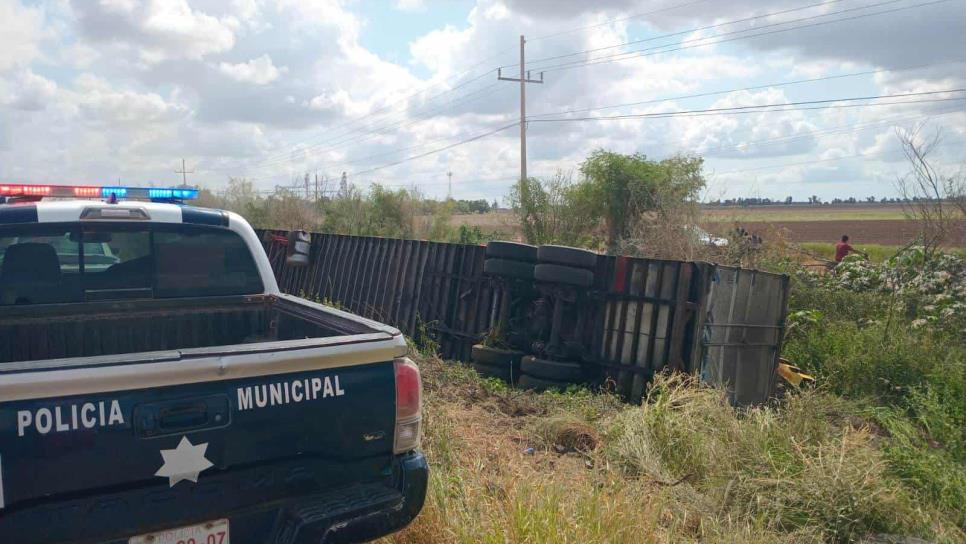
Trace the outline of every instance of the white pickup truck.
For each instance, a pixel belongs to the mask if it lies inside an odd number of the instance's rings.
[[[236,214],[181,205],[170,190],[114,188],[0,185],[0,276],[0,543],[224,544],[350,542],[370,540],[406,526],[423,507],[429,468],[419,449],[421,397],[419,370],[406,356],[407,345],[399,330],[280,292],[262,248],[250,225]],[[73,195],[92,199],[51,199]]]

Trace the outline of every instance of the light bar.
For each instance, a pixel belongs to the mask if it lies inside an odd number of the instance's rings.
[[[198,191],[194,189],[161,188],[160,188],[152,188],[148,190],[150,199],[175,199],[179,200],[190,199],[195,199],[198,195]]]
[[[154,188],[111,186],[85,186],[51,185],[0,184],[0,197],[12,197],[41,198],[46,197],[69,198],[100,198],[109,199],[113,197],[117,199],[121,198],[164,201],[192,200],[198,198],[198,189],[182,188]]]

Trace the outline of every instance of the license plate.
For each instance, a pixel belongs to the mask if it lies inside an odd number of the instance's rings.
[[[229,535],[229,523],[227,519],[221,519],[196,525],[167,530],[154,533],[136,536],[129,539],[129,544],[230,544]]]

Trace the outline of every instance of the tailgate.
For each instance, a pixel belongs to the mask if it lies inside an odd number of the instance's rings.
[[[206,482],[229,482],[233,474],[244,475],[245,482],[232,482],[230,503],[235,508],[312,493],[341,482],[380,479],[392,458],[395,405],[395,381],[392,361],[227,379],[212,379],[195,383],[57,397],[0,402],[0,535],[10,535],[21,512],[47,508],[47,521],[57,523],[56,504],[76,504],[77,498],[108,497],[120,491],[136,491],[137,504],[114,505],[114,512],[136,513],[148,506],[164,504],[176,519],[189,519],[193,513],[175,511],[199,500],[217,502],[226,489],[206,489],[207,499],[200,495]],[[275,465],[288,467],[284,473],[257,470]],[[130,524],[140,531],[146,529],[132,518]],[[90,504],[81,508],[104,508],[104,504]],[[184,365],[192,362],[178,361],[167,364]]]

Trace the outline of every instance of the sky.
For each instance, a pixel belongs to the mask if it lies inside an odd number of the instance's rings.
[[[686,153],[705,157],[705,201],[738,197],[786,198],[896,196],[895,179],[907,170],[895,132],[913,130],[943,138],[931,157],[941,169],[959,169],[966,157],[966,0],[309,0],[115,0],[0,1],[0,183],[171,185],[182,182],[181,161],[186,160],[188,182],[217,191],[233,177],[249,179],[265,192],[317,174],[332,190],[343,173],[356,186],[416,187],[429,197],[446,197],[451,173],[453,198],[502,200],[520,173],[519,84],[496,78],[519,75],[519,36],[526,36],[527,69],[544,83],[526,85],[528,172],[530,176],[578,175],[581,162],[595,149],[644,154],[653,160]],[[763,111],[750,106],[792,104]]]

